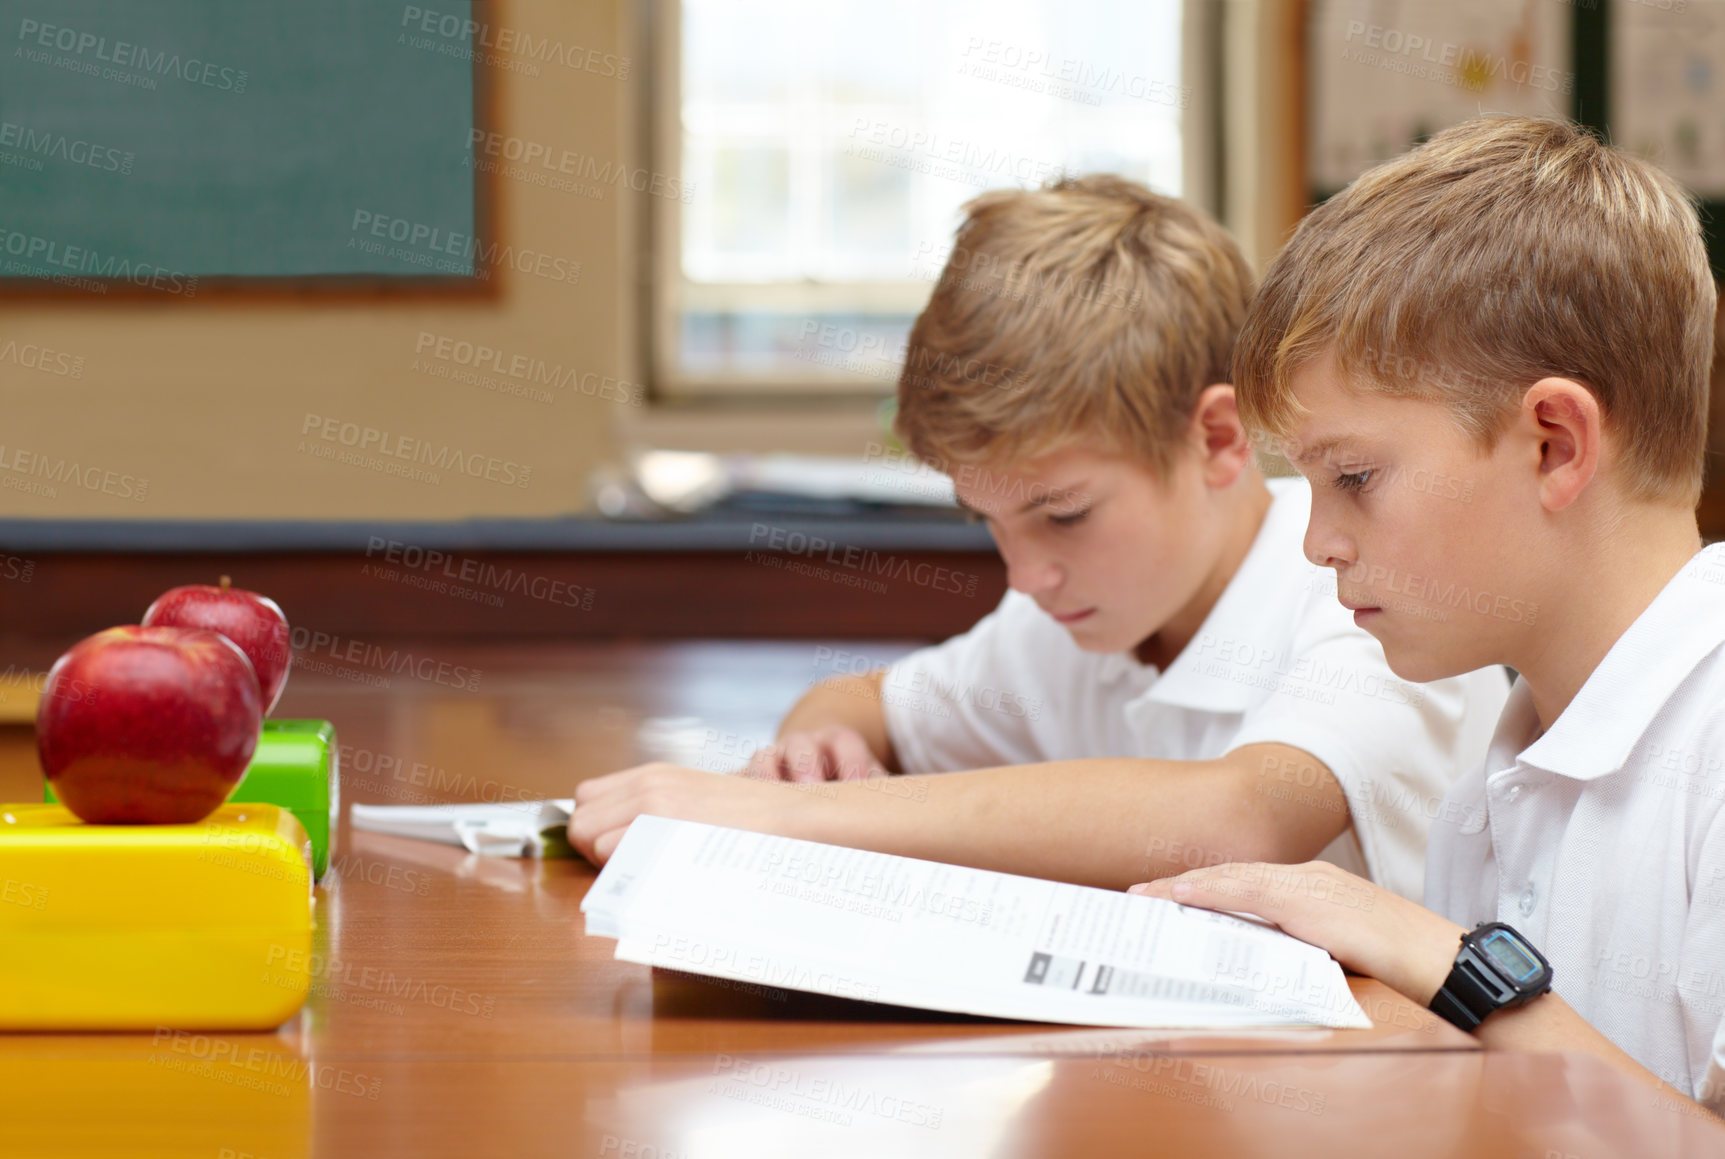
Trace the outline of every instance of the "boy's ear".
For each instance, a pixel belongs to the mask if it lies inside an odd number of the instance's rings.
[[[1207,485],[1217,489],[1229,487],[1252,461],[1252,446],[1239,415],[1234,388],[1231,384],[1212,384],[1202,391],[1195,406],[1188,433],[1200,453],[1203,476]]]
[[[1556,512],[1574,503],[1598,472],[1602,433],[1602,417],[1597,398],[1581,384],[1567,378],[1551,377],[1539,380],[1523,394],[1521,424],[1529,440],[1537,440],[1539,450],[1540,500],[1546,510]]]

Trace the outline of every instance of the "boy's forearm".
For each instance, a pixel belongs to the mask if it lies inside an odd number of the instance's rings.
[[[1687,1093],[1668,1084],[1611,1041],[1554,993],[1542,996],[1522,1006],[1499,1011],[1490,1015],[1477,1029],[1476,1036],[1486,1048],[1527,1052],[1585,1052],[1597,1057],[1643,1084],[1658,1097],[1670,1100],[1676,1109],[1690,1108],[1697,1113],[1709,1113]]]
[[[1428,1007],[1452,970],[1464,927],[1444,916],[1329,864],[1282,866],[1231,864],[1189,872],[1168,880],[1146,882],[1132,892],[1211,909],[1244,912],[1268,919],[1293,936],[1326,950],[1347,969],[1376,978],[1419,1005]],[[1708,1113],[1683,1090],[1668,1085],[1595,1028],[1553,992],[1525,1004],[1493,1012],[1475,1029],[1476,1038],[1488,1049],[1546,1053],[1579,1052],[1591,1054],[1645,1086],[1651,1096],[1678,1113]]]
[[[1546,1053],[1587,1052],[1635,1079],[1677,1107],[1703,1112],[1687,1093],[1666,1083],[1609,1039],[1555,993],[1546,993],[1524,1004],[1494,1011],[1474,1030],[1475,1037],[1488,1049]],[[1457,942],[1449,935],[1461,927],[1422,908],[1417,911],[1450,930],[1430,939],[1410,935],[1404,927],[1387,940],[1395,946],[1395,956],[1377,964],[1352,963],[1363,972],[1374,975],[1419,1004],[1429,1006],[1452,969]]]
[[[831,678],[815,685],[794,704],[780,724],[777,735],[782,737],[791,732],[810,731],[833,725],[848,727],[863,737],[877,760],[892,773],[901,771],[887,728],[881,698],[884,670],[857,677],[844,676]]]
[[[1098,759],[1055,762],[925,776],[788,786],[769,827],[787,836],[1115,889],[1202,865],[1238,860],[1302,861],[1312,858],[1349,825],[1345,799],[1325,770],[1335,798],[1332,808],[1290,803],[1267,792],[1260,763],[1290,754],[1310,763],[1312,758],[1282,746],[1262,744],[1212,762]]]

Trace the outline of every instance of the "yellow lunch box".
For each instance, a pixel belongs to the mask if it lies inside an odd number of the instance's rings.
[[[292,813],[271,804],[227,803],[198,823],[178,825],[89,825],[58,804],[0,804],[0,1026],[0,1030],[259,1030],[277,1027],[298,1012],[308,993],[312,938],[310,839]]]

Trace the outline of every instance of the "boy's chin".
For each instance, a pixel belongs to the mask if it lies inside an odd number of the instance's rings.
[[[1105,627],[1093,624],[1094,616],[1073,625],[1063,625],[1077,647],[1083,651],[1102,654],[1130,651],[1137,643],[1136,639],[1129,639]]]
[[[1372,632],[1382,645],[1387,665],[1395,676],[1411,683],[1427,683],[1463,674],[1472,669],[1459,667],[1431,643],[1403,640],[1386,640]]]

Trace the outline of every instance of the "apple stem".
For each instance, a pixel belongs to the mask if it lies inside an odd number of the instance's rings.
[[[226,591],[230,588],[231,578],[227,575],[220,576],[219,584],[221,591]]]

